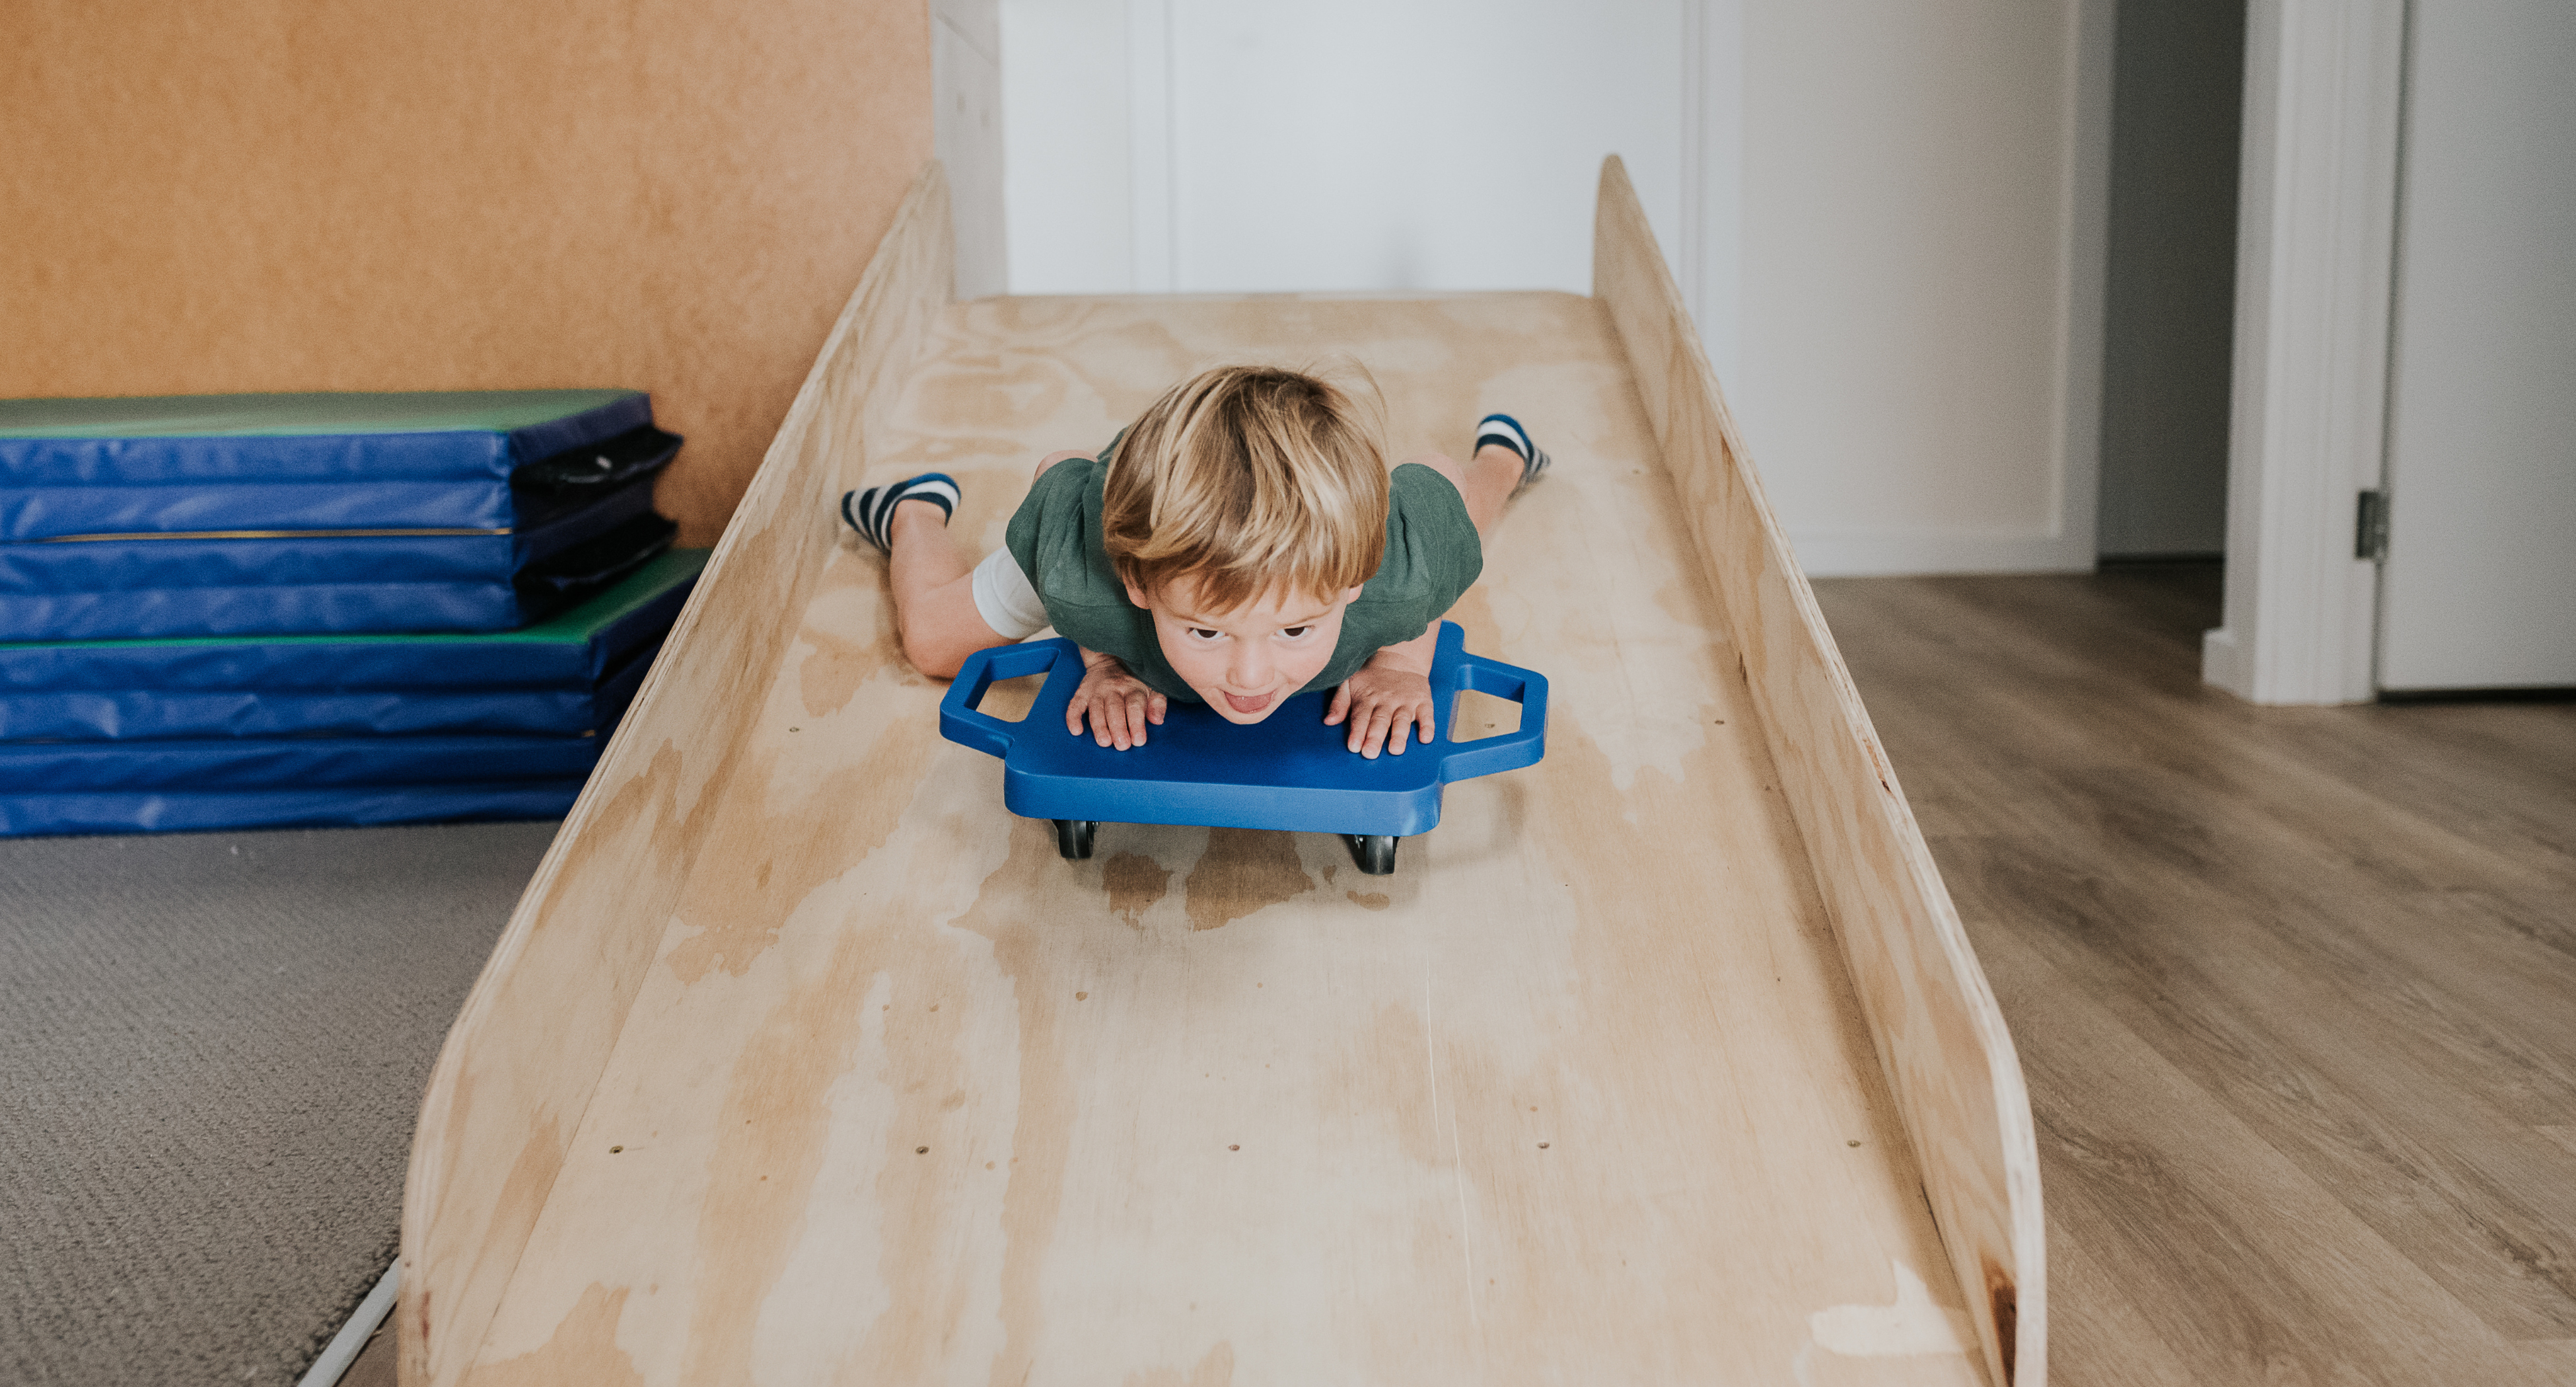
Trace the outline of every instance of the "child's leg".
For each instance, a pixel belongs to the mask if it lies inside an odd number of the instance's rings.
[[[1450,479],[1460,491],[1481,543],[1490,545],[1510,497],[1521,484],[1525,468],[1520,454],[1498,443],[1488,443],[1462,464],[1440,454],[1423,454],[1405,460],[1434,468]]]
[[[842,499],[841,515],[863,536],[889,554],[889,585],[895,605],[898,635],[907,659],[923,674],[951,679],[972,652],[1018,641],[1044,624],[1034,594],[1005,555],[995,554],[986,566],[994,568],[993,617],[979,597],[976,569],[948,533],[947,520],[959,494],[955,481],[941,473],[926,473],[906,481],[849,493]],[[1047,456],[1034,471],[1038,477],[1060,461],[1084,455],[1067,450]],[[997,619],[1022,633],[1008,636],[995,629]]]
[[[1011,643],[987,623],[974,599],[972,566],[948,532],[945,513],[928,501],[903,501],[895,507],[889,526],[892,545],[889,576],[899,636],[907,659],[921,672],[936,678],[952,678],[969,655],[978,650]]]

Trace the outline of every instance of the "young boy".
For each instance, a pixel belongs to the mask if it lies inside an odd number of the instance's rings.
[[[1349,725],[1348,748],[1368,758],[1435,737],[1429,679],[1438,621],[1480,573],[1482,546],[1508,501],[1550,462],[1509,415],[1486,416],[1468,464],[1426,454],[1390,470],[1345,393],[1308,375],[1273,368],[1221,367],[1180,383],[1094,457],[1070,450],[1045,457],[1000,549],[972,566],[945,529],[959,495],[955,480],[937,472],[844,495],[842,516],[889,556],[897,625],[906,655],[924,674],[951,678],[972,651],[1021,640],[1050,624],[1081,647],[1087,673],[1067,709],[1068,730],[1122,750],[1144,743],[1172,699],[1203,701],[1232,723],[1259,724],[1296,692],[1336,686],[1324,722]]]

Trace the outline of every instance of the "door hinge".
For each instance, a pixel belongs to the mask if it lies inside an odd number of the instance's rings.
[[[2386,492],[2377,488],[2360,491],[2357,512],[2354,558],[2383,563],[2387,559],[2389,532],[2389,505]]]

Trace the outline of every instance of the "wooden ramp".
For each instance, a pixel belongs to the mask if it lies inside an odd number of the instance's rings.
[[[852,302],[644,695],[541,870],[447,1045],[426,1102],[407,1195],[401,1328],[406,1383],[905,1384],[1958,1383],[2043,1380],[2037,1168],[2017,1062],[1901,798],[1771,524],[1615,160],[1605,172],[1599,295],[1026,299],[947,304],[945,188],[929,170]],[[937,738],[939,695],[897,652],[881,559],[845,534],[831,504],[842,487],[937,467],[964,483],[957,533],[993,548],[1040,454],[1100,444],[1170,382],[1215,362],[1362,361],[1386,391],[1392,452],[1465,451],[1475,417],[1502,408],[1528,420],[1558,464],[1514,509],[1459,611],[1471,647],[1548,674],[1555,713],[1541,766],[1452,788],[1441,827],[1404,845],[1394,877],[1362,877],[1330,836],[1104,824],[1093,861],[1061,861],[1049,826],[1001,810],[999,762]],[[1508,724],[1510,705],[1482,699],[1460,716]]]

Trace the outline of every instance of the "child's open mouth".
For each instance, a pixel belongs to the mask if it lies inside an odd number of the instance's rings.
[[[1268,706],[1274,697],[1274,693],[1264,693],[1252,696],[1240,696],[1228,692],[1223,695],[1230,708],[1238,714],[1248,715],[1260,712]]]

